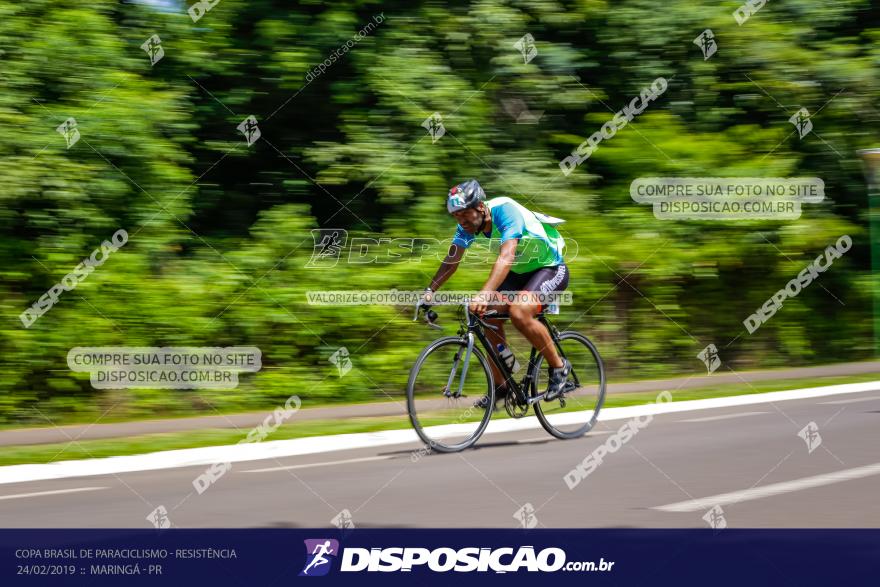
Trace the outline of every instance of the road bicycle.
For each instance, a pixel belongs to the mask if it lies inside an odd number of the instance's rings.
[[[535,318],[547,328],[559,354],[570,361],[572,370],[560,396],[550,400],[545,399],[545,390],[549,377],[547,370],[542,371],[543,355],[532,346],[524,376],[518,382],[515,374],[486,336],[485,329],[497,330],[496,326],[486,322],[485,318],[508,319],[510,314],[489,310],[480,317],[463,305],[458,312],[460,326],[457,336],[442,337],[429,344],[420,354],[410,372],[407,387],[407,404],[410,421],[421,440],[431,449],[440,452],[456,452],[471,447],[485,431],[495,409],[495,381],[489,361],[495,364],[507,383],[507,393],[504,399],[504,409],[510,418],[518,419],[527,416],[531,407],[543,428],[557,439],[579,438],[594,427],[605,398],[606,380],[603,362],[594,344],[583,334],[569,330],[559,332],[542,310]],[[424,305],[421,310],[428,325],[437,328],[437,313]]]

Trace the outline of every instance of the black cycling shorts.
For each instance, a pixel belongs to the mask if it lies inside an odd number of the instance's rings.
[[[499,286],[496,291],[518,291],[541,292],[545,293],[562,291],[567,288],[569,281],[569,271],[565,263],[555,266],[543,267],[533,271],[519,274],[511,271]]]

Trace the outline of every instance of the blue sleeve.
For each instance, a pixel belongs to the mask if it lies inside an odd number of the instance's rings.
[[[468,233],[459,225],[453,238],[452,244],[467,249],[476,237]]]
[[[492,209],[492,219],[500,234],[500,238],[501,244],[512,239],[518,239],[522,237],[525,230],[525,221],[522,215],[513,203],[507,203],[500,206],[497,206]]]

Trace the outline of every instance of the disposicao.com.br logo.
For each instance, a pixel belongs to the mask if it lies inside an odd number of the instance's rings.
[[[417,547],[393,547],[373,548],[345,547],[342,553],[339,572],[409,572],[420,568],[435,572],[488,572],[503,573],[523,571],[536,572],[579,571],[610,571],[615,563],[602,558],[598,561],[567,561],[564,549],[554,547],[546,548],[536,552],[534,546],[521,546],[516,548],[510,547],[491,548],[485,547],[471,547],[457,548],[443,547],[432,549]],[[306,565],[299,576],[315,576],[327,574],[331,566],[331,558],[338,554],[338,542],[330,539],[311,539],[305,541],[307,553]]]

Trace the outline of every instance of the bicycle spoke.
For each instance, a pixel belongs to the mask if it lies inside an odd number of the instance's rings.
[[[592,428],[604,401],[605,387],[604,370],[597,353],[584,336],[571,332],[561,333],[559,342],[560,352],[573,366],[565,391],[559,398],[548,401],[540,401],[535,404],[536,413],[547,431],[561,438],[570,438],[578,436]],[[537,395],[545,392],[548,380],[543,359],[539,359],[535,388]]]
[[[459,338],[449,338],[435,343],[428,353],[420,358],[411,376],[408,392],[410,417],[419,435],[425,443],[439,450],[459,450],[471,444],[484,430],[491,413],[483,407],[474,407],[477,401],[488,393],[490,378],[485,358],[475,349],[469,354],[464,343]],[[440,394],[436,393],[438,382],[447,383]]]

